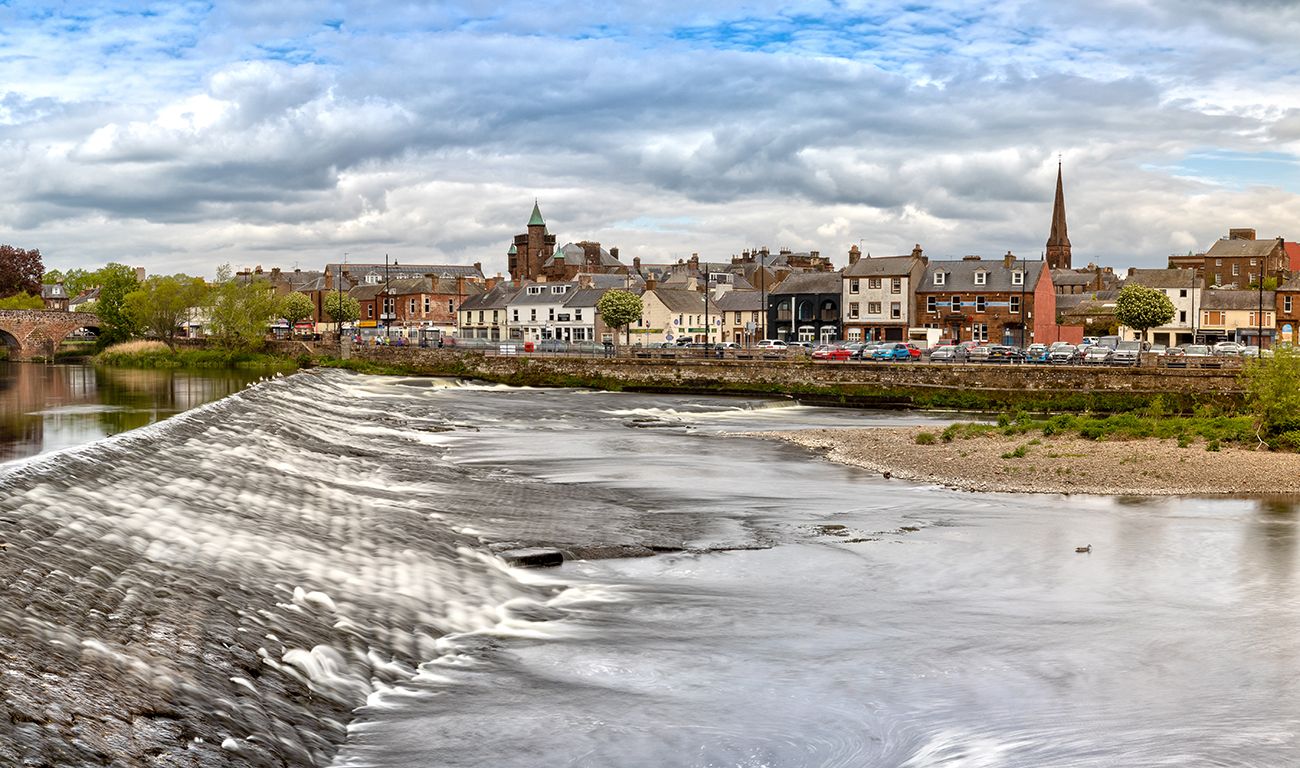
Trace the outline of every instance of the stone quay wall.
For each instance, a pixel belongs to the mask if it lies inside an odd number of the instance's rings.
[[[787,395],[814,402],[854,405],[889,404],[943,407],[1037,407],[1068,410],[1122,410],[1150,402],[1158,394],[1170,408],[1189,409],[1205,402],[1238,403],[1244,393],[1237,369],[1186,369],[977,364],[873,363],[817,363],[807,360],[660,359],[539,356],[501,356],[443,350],[379,348],[364,348],[353,351],[354,357],[421,374],[466,377],[517,385],[575,386],[646,391]]]

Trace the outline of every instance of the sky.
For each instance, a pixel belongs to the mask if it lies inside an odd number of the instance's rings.
[[[1261,237],[1300,238],[1300,4],[1282,0],[987,0],[766,2],[471,0],[417,3],[280,0],[276,2],[42,3],[0,0],[0,242],[42,250],[47,268],[93,268],[113,260],[159,273],[214,274],[218,265],[317,269],[334,262],[482,263],[485,273],[505,272],[505,252],[537,202],[559,243],[595,240],[648,262],[727,258],[748,248],[818,250],[842,267],[851,244],[876,256],[907,253],[918,243],[931,258],[1041,256],[1049,230],[1058,156],[1063,167],[1074,264],[1157,267],[1171,254],[1205,250],[1231,227],[1256,227]]]

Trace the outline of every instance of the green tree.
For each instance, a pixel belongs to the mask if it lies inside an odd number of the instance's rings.
[[[135,290],[125,296],[123,311],[136,329],[163,341],[170,347],[174,347],[175,338],[179,327],[188,320],[191,310],[204,302],[207,289],[202,279],[180,274],[173,276],[151,276]]]
[[[0,246],[0,297],[11,296],[19,293],[40,294],[44,270],[41,255],[38,249],[24,249],[5,244]]]
[[[0,299],[0,309],[9,310],[38,310],[44,308],[44,302],[41,296],[24,292],[1,298]]]
[[[101,290],[93,311],[99,316],[100,328],[96,344],[101,348],[128,340],[138,334],[138,328],[125,311],[125,297],[138,288],[139,284],[134,269],[119,263],[111,263],[94,273],[94,280]]]
[[[307,295],[297,292],[290,292],[279,299],[278,315],[288,321],[292,332],[300,321],[313,317],[315,313],[315,305]]]
[[[268,281],[260,277],[244,280],[234,275],[229,264],[218,267],[216,282],[208,296],[209,319],[213,338],[221,345],[229,349],[256,349],[264,344],[268,326],[277,313],[278,302]]]
[[[323,309],[326,317],[336,325],[341,339],[342,322],[355,322],[359,319],[361,307],[359,301],[345,293],[331,292],[326,295]]]
[[[630,323],[640,318],[643,311],[643,303],[640,297],[629,291],[617,289],[608,290],[598,301],[597,310],[606,326],[615,329],[624,328],[627,341],[630,346]]]
[[[1262,443],[1267,442],[1294,450],[1300,448],[1300,354],[1288,347],[1279,346],[1270,358],[1262,356],[1248,363],[1242,375],[1245,384],[1247,406],[1255,419],[1257,434]]]
[[[1175,309],[1169,298],[1161,291],[1144,286],[1134,284],[1125,286],[1120,292],[1116,300],[1116,317],[1119,323],[1140,332],[1145,340],[1145,333],[1148,329],[1166,324],[1174,317]]]
[[[78,268],[74,268],[66,271],[56,269],[45,272],[42,282],[47,285],[63,283],[69,296],[74,297],[86,290],[95,286],[97,273]]]

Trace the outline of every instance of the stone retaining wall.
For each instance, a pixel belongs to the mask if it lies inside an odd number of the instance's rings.
[[[1039,402],[1044,404],[1078,402],[1080,408],[1122,408],[1160,394],[1182,408],[1201,402],[1239,401],[1242,391],[1237,370],[1220,370],[975,364],[869,363],[815,363],[805,360],[774,361],[613,359],[574,357],[496,356],[440,350],[368,348],[355,351],[357,357],[433,375],[453,375],[516,384],[591,386],[612,389],[769,394],[787,394],[820,402],[838,398],[848,404],[896,402],[916,405],[949,403],[959,407],[965,398],[974,406],[981,397],[999,406]]]

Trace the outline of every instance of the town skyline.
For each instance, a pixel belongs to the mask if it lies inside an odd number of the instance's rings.
[[[1232,226],[1294,239],[1300,204],[1296,159],[1300,106],[1284,100],[1298,77],[1280,64],[1300,23],[1298,10],[1254,3],[1150,3],[1138,9],[1100,1],[1063,9],[1043,3],[943,3],[919,7],[890,4],[712,4],[707,11],[675,3],[609,8],[600,20],[573,3],[538,10],[506,3],[488,13],[468,2],[398,10],[347,3],[322,9],[176,6],[137,12],[98,4],[79,11],[0,8],[0,52],[8,85],[0,107],[0,143],[12,183],[0,196],[0,241],[42,250],[47,268],[92,268],[110,261],[209,276],[219,264],[312,269],[344,258],[472,265],[506,273],[506,252],[537,199],[560,242],[596,241],[648,262],[725,258],[749,248],[818,250],[842,266],[853,244],[878,257],[905,254],[918,242],[935,257],[1041,255],[1048,235],[1058,157],[1063,162],[1075,263],[1160,268],[1170,255],[1204,250]]]

